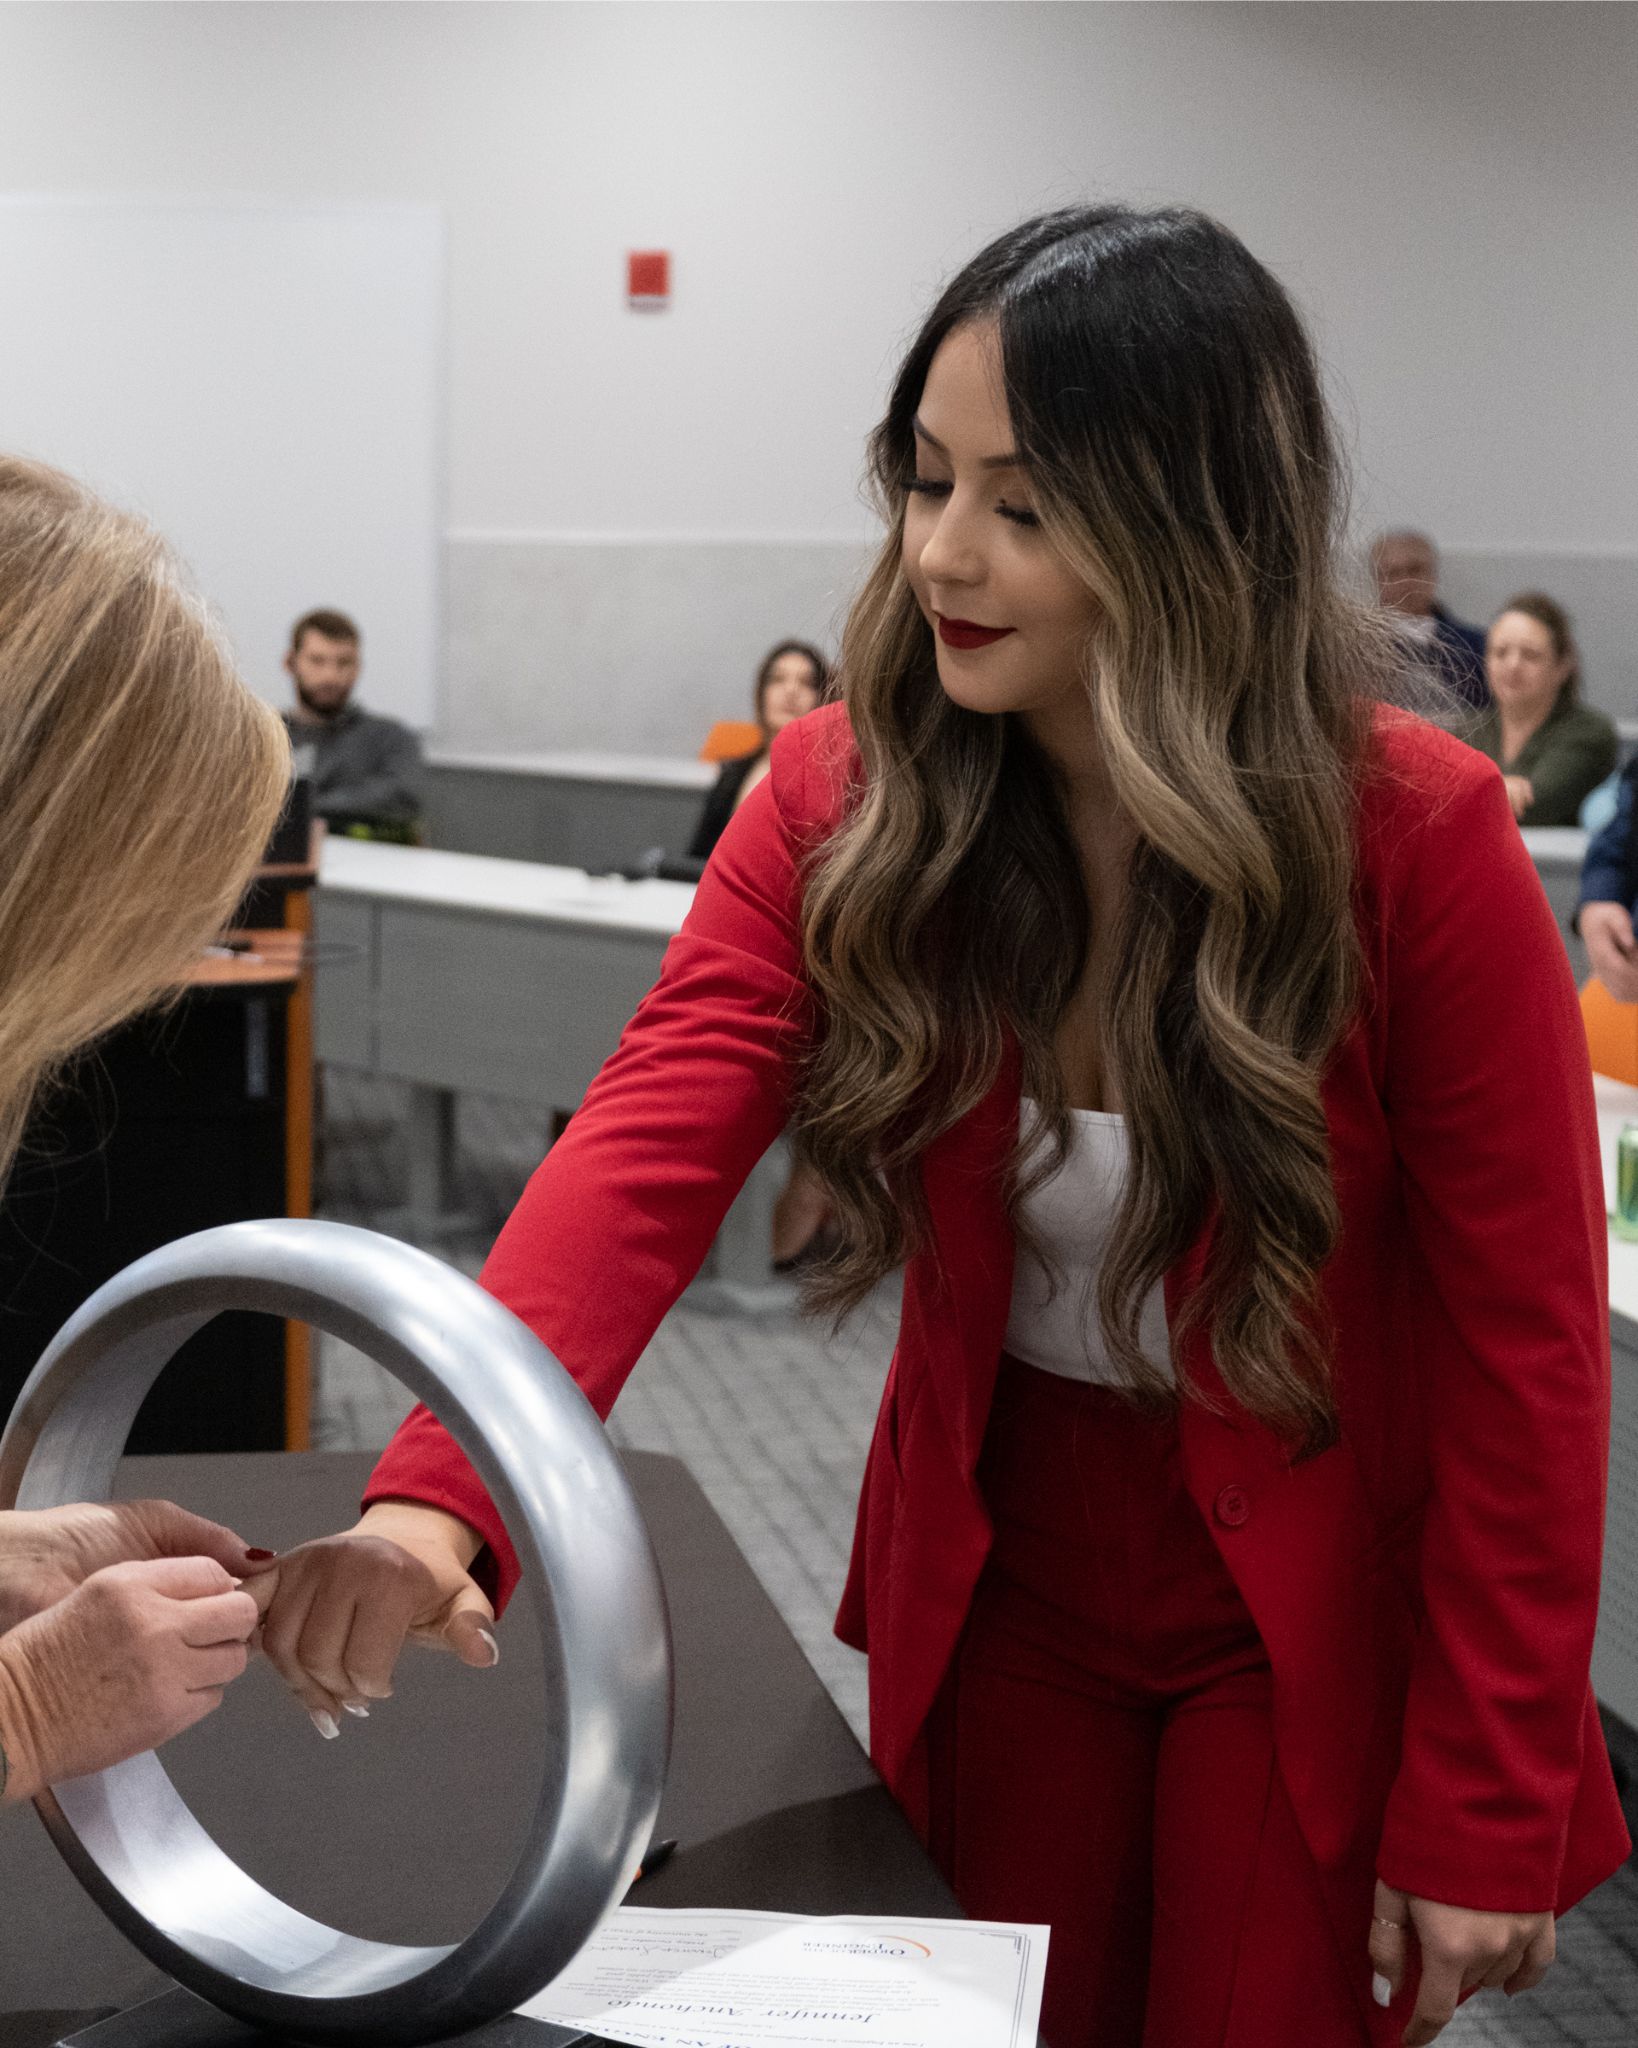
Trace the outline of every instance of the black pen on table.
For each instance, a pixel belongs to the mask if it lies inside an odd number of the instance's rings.
[[[652,1841],[645,1853],[634,1880],[634,1884],[654,1874],[668,1862],[678,1847],[675,1837]]]

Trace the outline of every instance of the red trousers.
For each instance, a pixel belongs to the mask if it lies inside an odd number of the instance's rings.
[[[1370,1974],[1363,1924],[1357,1954],[1340,1956],[1312,1865],[1274,1764],[1268,1659],[1256,1629],[1180,1476],[1175,1424],[1144,1415],[1118,1394],[1003,1360],[980,1472],[996,1540],[930,1728],[933,1851],[969,1915],[1051,1925],[1043,2032],[1051,2048],[1367,2048],[1366,2025],[1345,1972]]]

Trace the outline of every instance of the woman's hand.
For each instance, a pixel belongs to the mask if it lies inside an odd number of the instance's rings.
[[[338,1735],[342,1710],[366,1718],[370,1701],[390,1697],[395,1662],[406,1639],[451,1652],[479,1669],[498,1663],[493,1607],[467,1571],[482,1544],[476,1534],[455,1516],[419,1503],[388,1501],[371,1506],[354,1530],[298,1546],[248,1585],[262,1614],[261,1647],[327,1740]]]
[[[237,1579],[263,1568],[271,1554],[250,1550],[234,1532],[165,1501],[144,1500],[130,1503],[69,1505],[45,1510],[0,1512],[0,1634],[56,1603],[106,1566],[127,1562],[183,1557],[208,1557]]]
[[[1504,776],[1504,783],[1515,818],[1521,820],[1534,802],[1533,786],[1527,777],[1515,774]]]
[[[1536,1987],[1555,1958],[1555,1916],[1549,1911],[1533,1914],[1496,1913],[1450,1906],[1409,1896],[1377,1881],[1369,1950],[1380,2003],[1387,2004],[1403,1985],[1413,1936],[1420,1954],[1420,1979],[1416,2007],[1402,2039],[1406,2048],[1426,2048],[1453,2017],[1460,1994],[1471,1988],[1501,1988],[1510,1995]]]
[[[1624,904],[1595,900],[1582,905],[1577,924],[1595,974],[1612,997],[1620,1003],[1638,1003],[1638,942],[1635,938],[1631,916]]]
[[[6,1801],[30,1797],[48,1785],[97,1770],[159,1744],[205,1716],[220,1703],[223,1688],[244,1671],[257,1608],[220,1564],[201,1556],[118,1563],[93,1572],[63,1598],[0,1636],[0,1739],[8,1760]]]

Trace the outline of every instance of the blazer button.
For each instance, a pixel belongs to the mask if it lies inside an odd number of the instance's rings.
[[[1249,1519],[1251,1508],[1249,1495],[1242,1486],[1231,1485],[1222,1489],[1217,1496],[1214,1505],[1215,1517],[1222,1526],[1233,1528],[1241,1527]]]

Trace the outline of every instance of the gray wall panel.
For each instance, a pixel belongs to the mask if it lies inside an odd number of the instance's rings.
[[[619,1030],[658,976],[665,941],[398,904],[382,905],[378,1060],[382,1071],[430,1085],[495,1093],[552,1107],[574,1107],[618,1040]]]

